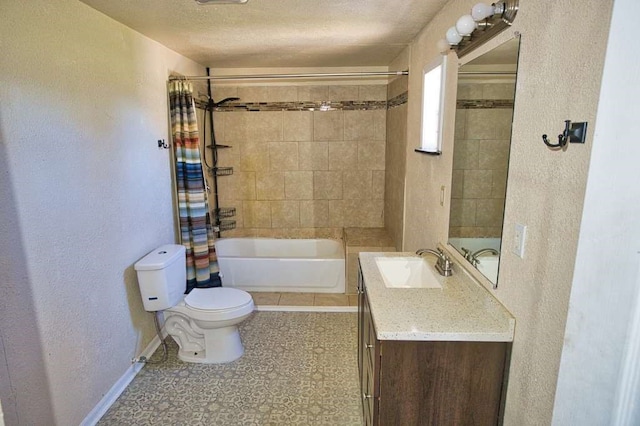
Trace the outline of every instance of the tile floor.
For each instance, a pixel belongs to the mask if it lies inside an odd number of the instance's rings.
[[[245,355],[232,363],[215,365],[185,363],[177,360],[177,347],[171,338],[166,340],[170,344],[168,361],[158,364],[147,364],[102,418],[98,425],[194,425],[246,426],[259,425],[315,425],[358,426],[362,425],[357,365],[357,314],[352,312],[293,312],[257,311],[240,325],[240,331],[245,347]],[[159,348],[150,361],[161,360],[162,352]]]
[[[326,293],[296,293],[274,292],[250,292],[256,305],[261,306],[357,306],[357,295],[338,294]]]

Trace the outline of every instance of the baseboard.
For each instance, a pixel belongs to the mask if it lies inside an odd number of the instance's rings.
[[[293,312],[357,312],[357,306],[291,306],[269,305],[259,305],[254,309],[257,311],[270,311]]]
[[[91,411],[80,424],[80,426],[95,426],[102,417],[140,371],[144,367],[144,363],[137,362],[132,364]],[[155,336],[143,351],[139,354],[139,358],[145,356],[148,360],[161,344],[159,337]],[[166,336],[163,329],[163,335]]]

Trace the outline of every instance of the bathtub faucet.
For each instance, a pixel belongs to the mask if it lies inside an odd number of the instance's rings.
[[[479,260],[478,258],[484,254],[488,253],[497,256],[499,256],[500,253],[496,250],[492,248],[484,248],[477,251],[472,254],[471,255],[469,260],[470,260],[473,266],[477,266]]]
[[[420,256],[424,254],[431,254],[437,257],[437,261],[435,265],[435,269],[443,276],[447,277],[452,275],[453,272],[452,267],[452,263],[448,256],[440,249],[435,250],[429,249],[417,249],[416,254]]]

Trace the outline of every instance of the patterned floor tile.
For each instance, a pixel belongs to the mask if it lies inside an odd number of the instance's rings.
[[[169,357],[165,363],[146,365],[100,421],[98,425],[215,425],[226,426],[305,425],[361,426],[361,421],[356,353],[356,313],[282,312],[260,312],[255,313],[241,325],[240,330],[245,348],[245,356],[229,364],[213,365],[185,363],[177,359],[177,345],[169,338]],[[161,360],[162,351],[158,349],[150,361]]]

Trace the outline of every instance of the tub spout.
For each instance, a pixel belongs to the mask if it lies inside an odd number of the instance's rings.
[[[431,254],[437,257],[435,268],[441,275],[446,277],[451,276],[453,272],[452,267],[452,263],[448,256],[440,249],[435,250],[429,249],[417,249],[416,254],[420,256],[424,254]]]

